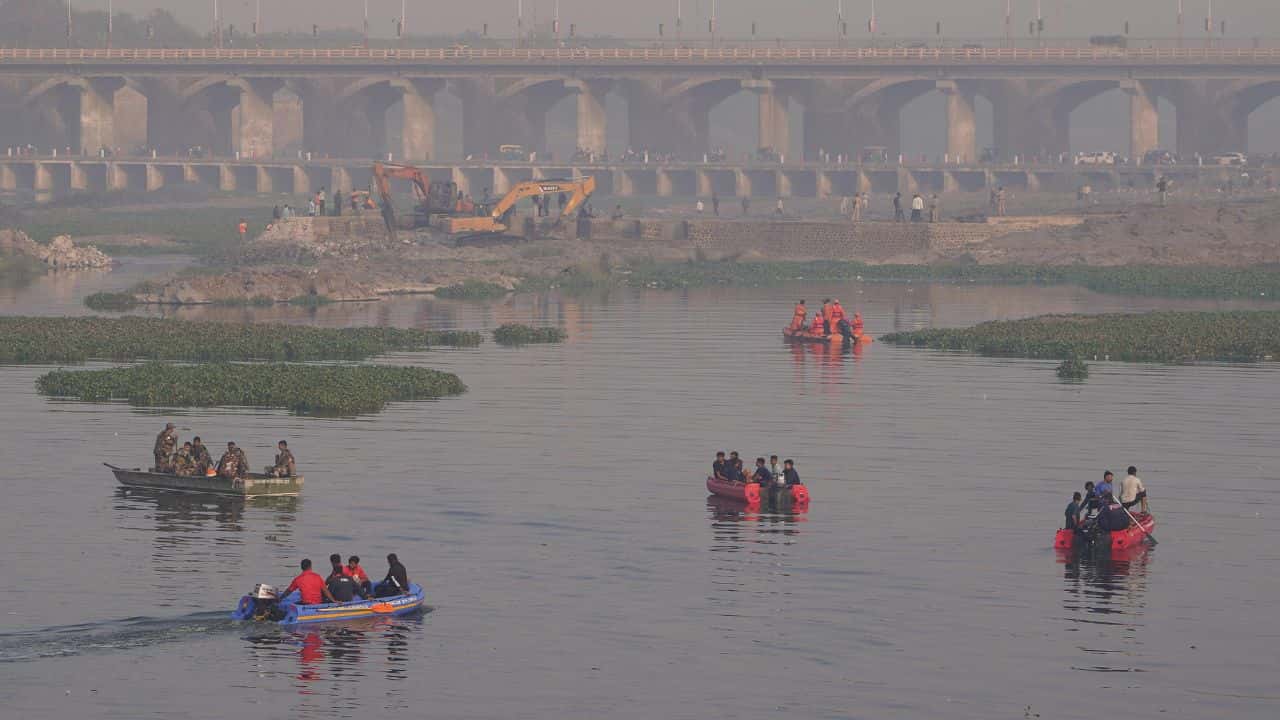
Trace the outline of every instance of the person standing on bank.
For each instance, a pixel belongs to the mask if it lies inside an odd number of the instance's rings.
[[[915,193],[912,198],[911,205],[911,222],[921,222],[923,219],[924,201],[922,197],[919,193]]]

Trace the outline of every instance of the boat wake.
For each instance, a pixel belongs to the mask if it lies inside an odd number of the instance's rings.
[[[242,624],[229,619],[226,612],[203,612],[172,618],[136,617],[118,620],[41,628],[0,634],[0,663],[25,662],[49,658],[66,657],[139,648],[180,641],[188,641],[198,636],[237,630]]]

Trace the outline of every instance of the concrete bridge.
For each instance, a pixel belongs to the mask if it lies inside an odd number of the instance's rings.
[[[1224,183],[1229,175],[1239,175],[1239,168],[1186,165],[1153,167],[1062,165],[1004,166],[783,164],[734,165],[697,163],[588,165],[516,163],[506,164],[423,164],[430,179],[456,182],[461,191],[480,199],[486,191],[499,196],[516,183],[530,180],[594,176],[600,196],[619,197],[654,196],[690,200],[695,197],[816,198],[850,196],[858,192],[883,193],[920,193],[986,192],[1001,186],[1019,191],[1073,192],[1085,183],[1100,191],[1126,187],[1151,188],[1158,175],[1169,176],[1178,187]],[[0,192],[50,196],[79,191],[150,191],[190,182],[225,192],[303,195],[324,187],[332,191],[368,188],[372,172],[369,160],[303,162],[192,160],[181,158],[117,159],[51,157],[47,158],[0,158]],[[1265,171],[1253,170],[1260,180]]]
[[[612,93],[626,99],[630,145],[692,159],[709,151],[710,109],[744,90],[756,95],[759,147],[790,148],[793,133],[801,134],[805,158],[881,145],[895,155],[901,150],[899,114],[906,103],[935,90],[946,95],[946,149],[948,158],[971,163],[977,158],[975,100],[984,97],[993,107],[995,144],[1003,158],[1056,157],[1068,151],[1070,111],[1098,94],[1118,88],[1129,95],[1129,154],[1135,158],[1160,145],[1186,155],[1245,150],[1249,113],[1280,94],[1280,49],[1088,48],[993,49],[753,48],[292,50],[138,49],[84,50],[0,49],[0,145],[31,142],[91,155],[100,149],[145,147],[173,150],[201,144],[221,156],[267,159],[298,148],[352,156],[388,153],[413,162],[436,158],[436,97],[445,92],[461,101],[464,155],[492,157],[499,143],[518,143],[536,151],[547,148],[547,110],[566,97],[576,102],[576,145],[598,154],[606,149],[605,98]],[[1158,100],[1166,99],[1176,111],[1177,139],[1158,138]],[[803,127],[791,128],[789,107],[794,101],[803,109]]]

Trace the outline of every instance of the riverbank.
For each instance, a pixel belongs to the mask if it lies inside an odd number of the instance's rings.
[[[1203,361],[1250,362],[1273,360],[1280,355],[1280,311],[1235,311],[1231,312],[1158,312],[1135,314],[1075,315],[1047,315],[1020,320],[987,322],[969,328],[924,330],[886,334],[879,338],[884,343],[941,350],[965,351],[987,356],[1056,359],[1113,360],[1131,362],[1181,363]]]

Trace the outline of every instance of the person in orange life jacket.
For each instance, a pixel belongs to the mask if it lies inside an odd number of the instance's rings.
[[[763,457],[756,458],[756,467],[751,481],[758,483],[763,486],[771,485],[773,481],[773,476],[769,469],[767,468]]]
[[[799,331],[803,330],[807,314],[807,309],[805,305],[805,300],[801,299],[794,309],[793,318],[788,329],[793,332]]]
[[[330,556],[331,566],[331,572],[326,581],[327,588],[336,602],[350,602],[355,596],[365,599],[365,594],[356,579],[352,577],[348,570],[342,563],[340,555],[335,554]]]
[[[853,316],[852,330],[855,337],[860,337],[863,333],[863,320],[860,312],[855,312]]]
[[[309,605],[320,604],[326,601],[331,602],[336,602],[326,585],[324,579],[312,570],[312,564],[310,559],[303,559],[300,564],[302,572],[294,578],[284,592],[284,596],[287,596],[295,590],[299,591],[301,604]]]
[[[815,336],[825,336],[828,334],[826,325],[822,313],[815,313],[808,333]]]
[[[832,320],[832,306],[830,298],[824,298],[823,304],[821,308],[821,314],[823,318],[824,324],[829,333],[833,327]]]
[[[364,592],[366,596],[372,595],[372,588],[371,583],[366,573],[360,564],[360,557],[353,555],[348,558],[347,570],[351,577],[357,581]]]
[[[828,322],[830,327],[835,327],[845,320],[845,314],[839,300],[836,299],[832,301],[830,317]]]
[[[727,462],[723,451],[718,451],[715,460],[713,463],[713,477],[724,480],[728,478]]]

